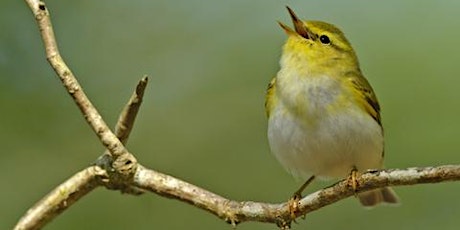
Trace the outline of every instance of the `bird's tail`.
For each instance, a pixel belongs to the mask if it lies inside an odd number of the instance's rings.
[[[380,203],[398,204],[399,203],[399,199],[395,192],[390,188],[389,187],[385,187],[360,193],[357,195],[361,204],[366,207],[372,207]]]

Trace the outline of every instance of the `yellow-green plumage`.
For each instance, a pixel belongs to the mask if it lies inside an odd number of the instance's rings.
[[[275,78],[271,81],[267,90],[265,106],[269,121],[268,132],[270,146],[274,154],[284,167],[294,175],[305,179],[313,175],[320,178],[344,178],[355,168],[361,172],[370,169],[381,168],[383,163],[383,132],[381,124],[380,109],[376,96],[368,81],[362,75],[356,54],[342,32],[336,27],[328,23],[317,21],[300,21],[294,13],[289,9],[294,25],[294,30],[281,23],[280,24],[288,36],[280,61],[280,70]],[[361,202],[368,207],[382,202],[397,203],[397,197],[386,187],[385,189],[359,194]]]

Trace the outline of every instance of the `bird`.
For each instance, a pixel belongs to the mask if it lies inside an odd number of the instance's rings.
[[[351,178],[355,179],[358,173],[383,168],[384,148],[384,136],[380,112],[381,109],[375,93],[367,79],[362,74],[356,53],[342,31],[337,27],[324,21],[302,21],[290,7],[286,6],[293,23],[293,29],[278,21],[287,36],[279,62],[280,68],[276,75],[270,82],[266,91],[265,106],[268,123],[267,133],[270,150],[283,167],[295,177],[306,181],[294,194],[293,199],[298,201],[304,188],[315,179],[325,180]],[[389,186],[355,194],[364,207],[372,207],[380,203],[398,204],[400,199]],[[355,192],[357,184],[353,181]]]

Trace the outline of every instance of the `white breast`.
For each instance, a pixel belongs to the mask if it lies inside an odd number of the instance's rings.
[[[383,139],[383,133],[378,123],[369,115],[352,103],[348,103],[341,108],[332,112],[327,110],[327,106],[336,101],[343,92],[340,84],[329,78],[317,78],[297,84],[289,84],[291,89],[278,85],[277,92],[278,101],[270,116],[268,123],[268,137],[271,150],[276,157],[289,172],[298,177],[305,179],[313,175],[322,178],[345,178],[351,171],[355,166],[360,172],[369,169],[376,169],[382,167]],[[292,106],[299,106],[295,103],[308,103],[305,113],[293,113]]]

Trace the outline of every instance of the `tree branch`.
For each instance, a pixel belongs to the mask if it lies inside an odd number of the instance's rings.
[[[91,166],[77,173],[53,190],[38,202],[31,208],[27,212],[19,221],[15,227],[14,230],[33,229],[39,229],[44,226],[58,215],[61,213],[99,185],[99,181],[98,177],[103,176],[105,172],[96,166]]]
[[[281,227],[289,227],[291,220],[290,212],[288,208],[288,203],[275,204],[246,201],[235,201],[227,199],[196,186],[167,175],[156,172],[139,166],[133,183],[140,188],[154,192],[160,195],[184,201],[202,209],[208,211],[230,223],[235,224],[246,221],[253,221],[275,223]],[[389,186],[414,185],[414,184],[433,183],[460,180],[460,165],[446,165],[444,166],[434,167],[399,169],[392,169],[368,172],[356,178],[359,185],[357,192],[361,192]],[[349,184],[347,180],[342,180],[334,185],[310,194],[299,201],[299,213],[296,213],[297,217],[301,216],[351,196],[355,196],[355,192]]]
[[[84,196],[95,188],[102,185],[111,188],[115,183],[110,178],[110,174],[106,173],[114,170],[106,170],[106,168],[110,168],[113,161],[107,151],[96,161],[95,166],[91,166],[77,173],[58,186],[32,207],[27,212],[19,221],[14,230],[25,229],[39,229],[45,225]],[[132,130],[136,116],[140,107],[146,86],[149,79],[145,76],[138,84],[135,91],[122,111],[115,127],[117,136],[123,143],[127,142],[131,130]],[[132,194],[140,194],[140,191],[129,186],[123,190]]]
[[[76,174],[52,191],[30,209],[19,221],[14,229],[36,229],[40,228],[64,211],[68,207],[98,186],[105,186],[110,189],[116,189],[138,195],[140,190],[150,191],[165,197],[176,199],[193,205],[209,212],[234,225],[246,221],[254,221],[274,223],[283,228],[288,228],[292,220],[287,203],[274,204],[248,201],[236,201],[225,198],[194,185],[168,175],[151,170],[139,165],[134,157],[128,152],[124,146],[132,129],[142,98],[147,81],[146,77],[140,81],[138,87],[120,116],[115,129],[116,135],[109,129],[105,122],[85,94],[75,77],[60,56],[54,36],[48,10],[43,2],[36,0],[25,0],[31,9],[36,19],[45,47],[47,59],[59,77],[68,92],[76,103],[86,120],[110,154],[105,154],[96,161],[95,165],[87,168]],[[447,165],[445,166],[418,168],[381,170],[365,173],[356,178],[359,186],[357,191],[350,187],[348,181],[341,181],[327,188],[322,189],[305,197],[299,201],[299,211],[296,215],[301,216],[348,197],[356,193],[388,186],[397,186],[460,180],[460,165]]]
[[[128,152],[123,145],[109,128],[96,109],[87,97],[74,75],[64,61],[61,56],[58,49],[53,30],[49,13],[44,2],[37,0],[25,0],[34,15],[40,30],[41,36],[45,46],[46,56],[48,61],[55,71],[66,89],[77,105],[90,126],[97,135],[102,143],[110,152],[115,158],[128,153]]]

